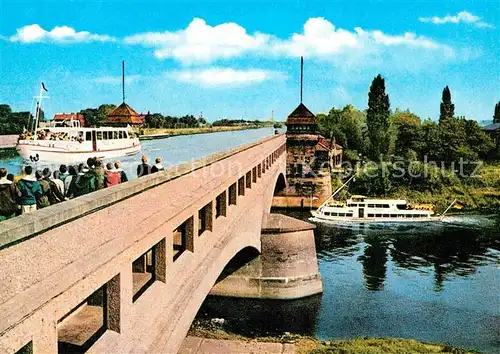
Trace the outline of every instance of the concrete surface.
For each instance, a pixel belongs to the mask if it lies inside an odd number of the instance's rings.
[[[295,346],[292,344],[287,344],[268,342],[233,340],[227,340],[209,339],[189,336],[185,338],[178,353],[179,354],[216,354],[237,353],[242,354],[253,353],[258,354],[262,353],[283,354],[292,354],[296,353]]]
[[[268,299],[295,299],[322,293],[322,281],[318,265],[314,239],[314,225],[294,218],[279,214],[270,214],[265,217],[262,227],[261,236],[261,254],[254,259],[219,282],[210,290],[210,295]]]

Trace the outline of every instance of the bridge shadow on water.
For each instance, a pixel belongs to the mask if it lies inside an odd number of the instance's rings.
[[[321,294],[297,300],[268,300],[246,299],[212,296],[208,296],[196,316],[196,320],[205,323],[215,318],[224,318],[223,328],[229,332],[250,337],[275,336],[279,336],[287,332],[308,335],[314,334],[317,321],[317,317],[321,306]]]
[[[196,316],[195,322],[200,322],[203,326],[210,325],[213,318],[224,319],[223,328],[229,332],[250,337],[273,336],[279,336],[286,332],[306,334],[313,334],[321,304],[321,294],[297,300],[277,300],[240,298],[217,296],[208,296]],[[244,267],[250,268],[257,266],[259,254],[254,248],[247,247],[239,252],[226,266],[216,282],[220,282],[228,276]]]

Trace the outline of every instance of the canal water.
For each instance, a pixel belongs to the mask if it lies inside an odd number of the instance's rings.
[[[295,301],[262,301],[208,297],[197,315],[198,319],[225,318],[225,327],[234,332],[251,336],[280,335],[286,332],[311,335],[321,338],[381,337],[385,336],[417,339],[480,350],[486,353],[500,353],[500,216],[477,216],[448,217],[446,224],[394,225],[386,227],[374,226],[336,226],[318,225],[315,234],[319,265],[324,287],[324,294]],[[273,128],[174,137],[166,139],[142,142],[143,151],[152,161],[161,156],[166,166],[175,165],[248,143],[273,134]],[[19,173],[23,161],[15,154],[0,156],[0,167],[7,167],[10,172]],[[133,178],[140,158],[140,154],[134,157],[122,158],[122,164],[128,175]],[[308,212],[278,211],[307,221]]]
[[[142,154],[146,154],[149,158],[149,162],[152,166],[156,157],[161,157],[165,167],[172,166],[192,161],[208,155],[223,151],[256,141],[262,138],[270,136],[274,134],[274,128],[263,128],[238,131],[179,136],[172,137],[165,139],[141,141],[142,151],[135,156],[119,158],[126,173],[129,179],[136,178],[136,169],[140,161]],[[23,159],[15,152],[4,152],[0,154],[0,167],[6,167],[10,173],[19,174],[23,165]],[[59,165],[48,165],[39,163],[35,168],[40,169],[47,167],[52,169],[59,168]]]
[[[196,316],[201,321],[213,318],[224,318],[226,328],[237,333],[250,336],[278,336],[286,332],[317,336],[321,339],[363,337],[389,337],[410,338],[479,350],[486,353],[500,353],[500,215],[484,216],[448,216],[445,223],[410,225],[339,225],[335,226],[318,224],[315,235],[319,266],[323,281],[324,294],[296,301],[264,301],[209,297]],[[307,221],[308,212],[275,211]]]

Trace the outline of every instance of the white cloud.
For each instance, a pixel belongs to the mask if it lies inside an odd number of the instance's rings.
[[[462,11],[454,15],[447,15],[443,17],[434,16],[432,17],[420,17],[419,22],[438,24],[454,23],[455,24],[462,23],[473,24],[477,27],[482,28],[490,28],[494,26],[483,21],[482,21],[480,17],[466,11]]]
[[[296,57],[301,55],[329,60],[338,60],[341,56],[343,61],[359,58],[364,58],[376,54],[381,57],[397,48],[408,49],[413,51],[420,50],[426,54],[430,51],[452,53],[451,48],[429,38],[409,32],[393,35],[385,33],[379,30],[367,30],[357,27],[351,31],[336,27],[330,22],[323,18],[309,18],[303,26],[303,32],[293,34],[288,38],[282,39],[270,34],[256,33],[248,34],[245,28],[235,23],[224,23],[214,26],[207,25],[203,19],[195,18],[186,28],[177,31],[155,32],[142,33],[129,36],[124,39],[125,43],[146,46],[154,49],[154,55],[159,59],[171,58],[185,65],[191,65],[203,63],[210,63],[218,60],[239,57],[250,54],[262,57]]]
[[[285,77],[282,73],[259,69],[237,70],[230,68],[208,68],[210,69],[196,70],[185,70],[175,71],[166,75],[178,81],[188,83],[197,84],[203,86],[240,86],[263,82],[272,79]]]
[[[44,29],[37,24],[33,24],[22,27],[16,30],[17,34],[12,36],[8,39],[13,42],[30,43],[45,42],[64,43],[87,42],[97,41],[101,42],[112,41],[116,41],[116,38],[106,35],[95,34],[85,31],[76,32],[73,28],[66,26],[55,26],[52,30],[48,31]]]
[[[207,25],[203,19],[198,18],[194,18],[187,28],[173,32],[152,32],[137,34],[131,36],[125,37],[124,42],[130,44],[140,44],[146,46],[155,48],[154,54],[158,59],[173,58],[184,63],[205,62],[211,62],[223,58],[229,58],[237,56],[247,51],[254,50],[260,47],[268,41],[268,36],[257,33],[253,35],[246,34],[246,29],[235,23],[224,23],[214,26]]]
[[[101,77],[96,77],[93,81],[97,83],[108,84],[121,84],[122,82],[122,77],[120,76],[105,76]],[[129,75],[125,77],[125,82],[128,83],[132,83],[138,81],[142,78],[141,75]]]
[[[303,33],[299,34],[293,34],[290,39],[284,40],[277,40],[271,46],[273,51],[284,54],[288,56],[297,56],[302,55],[310,57],[330,58],[334,55],[345,53],[351,53],[355,55],[369,54],[375,51],[382,51],[389,47],[404,47],[428,49],[442,49],[447,47],[439,43],[423,36],[419,36],[414,33],[408,32],[398,35],[394,35],[386,34],[379,30],[367,30],[357,27],[352,31],[345,30],[340,28],[336,29],[334,25],[323,18],[310,18],[304,25]]]

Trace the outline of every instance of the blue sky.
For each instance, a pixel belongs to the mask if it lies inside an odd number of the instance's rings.
[[[423,118],[438,119],[441,93],[445,85],[450,86],[456,114],[479,120],[491,119],[495,104],[500,98],[499,30],[500,4],[497,0],[461,1],[273,1],[77,1],[16,1],[2,0],[0,7],[0,103],[8,103],[16,110],[29,110],[41,80],[45,83],[51,97],[46,104],[47,113],[76,111],[106,103],[121,104],[121,61],[126,60],[126,102],[139,112],[159,112],[172,115],[202,114],[210,121],[221,118],[268,119],[273,111],[276,119],[284,119],[299,102],[299,56],[305,56],[304,103],[314,112],[321,112],[350,103],[361,109],[367,107],[367,94],[372,78],[380,73],[385,77],[392,108],[409,109]]]

